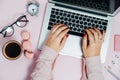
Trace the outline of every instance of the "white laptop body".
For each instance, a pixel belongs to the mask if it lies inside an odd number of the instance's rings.
[[[41,49],[44,44],[45,41],[50,31],[50,30],[47,29],[48,26],[48,23],[49,23],[49,18],[50,18],[51,10],[52,8],[57,8],[58,9],[66,10],[66,11],[74,12],[74,13],[78,13],[79,14],[89,15],[89,16],[98,17],[98,18],[107,19],[108,20],[107,30],[106,30],[106,35],[105,35],[105,38],[101,49],[101,55],[100,56],[101,56],[101,61],[103,63],[105,62],[105,59],[106,59],[106,54],[107,54],[108,48],[110,43],[109,42],[110,42],[111,32],[112,31],[112,22],[113,22],[113,19],[112,19],[114,15],[118,13],[119,10],[120,10],[120,8],[115,10],[114,13],[111,14],[106,12],[106,13],[101,11],[101,12],[100,11],[96,11],[96,10],[88,9],[88,8],[84,8],[84,7],[77,7],[73,5],[67,4],[66,3],[62,3],[62,2],[57,2],[57,0],[54,1],[53,0],[49,0],[49,1],[46,8],[45,17],[44,17],[43,25],[41,30],[40,39],[39,39],[38,49]],[[81,42],[82,42],[81,40],[82,40],[82,37],[79,36],[75,36],[75,35],[69,35],[68,39],[67,39],[67,41],[66,41],[64,48],[60,52],[61,55],[67,55],[68,56],[76,57],[76,58],[82,58],[82,55],[83,55],[82,50],[81,50]],[[67,7],[67,6],[71,6],[75,8],[78,8],[78,9],[70,9],[70,7]],[[98,14],[93,14],[91,12],[101,13],[98,15]],[[86,10],[86,11],[81,11],[81,10],[79,10],[79,8],[81,9]],[[63,6],[60,6],[60,5],[66,5],[64,7]],[[61,4],[58,6],[56,4]],[[106,16],[103,16],[102,14],[106,15]],[[87,13],[86,11],[88,11]],[[66,7],[65,7],[66,6]],[[101,14],[101,15],[100,15]]]

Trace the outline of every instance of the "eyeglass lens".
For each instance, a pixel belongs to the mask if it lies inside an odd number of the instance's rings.
[[[26,26],[28,21],[25,15],[21,16],[21,17],[17,19],[16,24],[18,26],[22,28]]]
[[[3,37],[8,37],[12,36],[14,32],[14,28],[12,26],[9,26],[5,27],[3,31],[2,30],[2,34],[5,36]]]

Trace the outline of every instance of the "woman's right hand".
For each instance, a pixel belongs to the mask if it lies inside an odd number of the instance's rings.
[[[105,32],[104,30],[102,34],[97,28],[93,28],[95,29],[86,29],[87,34],[84,35],[82,43],[82,47],[83,53],[85,58],[96,56],[99,56],[100,55],[101,47],[105,36]]]

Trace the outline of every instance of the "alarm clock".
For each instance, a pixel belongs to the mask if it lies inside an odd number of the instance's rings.
[[[29,2],[27,5],[27,12],[32,16],[37,15],[39,11],[39,5],[36,1],[35,3],[33,2]]]

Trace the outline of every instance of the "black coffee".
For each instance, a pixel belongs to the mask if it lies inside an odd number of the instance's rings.
[[[7,44],[6,45],[4,48],[4,53],[5,57],[9,58],[7,59],[11,58],[9,59],[14,59],[18,57],[19,55],[20,57],[21,52],[21,48],[19,44],[15,42],[11,42]]]

